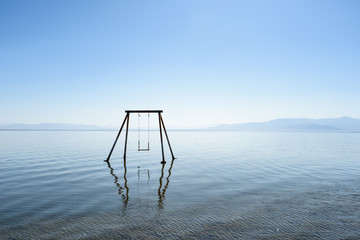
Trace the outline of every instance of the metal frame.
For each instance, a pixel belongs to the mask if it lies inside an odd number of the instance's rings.
[[[111,156],[119,137],[122,130],[126,122],[125,146],[124,147],[124,159],[126,159],[127,143],[130,114],[133,113],[156,113],[158,114],[159,124],[160,137],[162,154],[162,159],[161,164],[165,164],[166,163],[164,153],[162,130],[163,128],[166,137],[171,154],[173,159],[175,159],[170,143],[164,123],[161,113],[164,111],[162,110],[125,110],[126,115],[121,126],[113,145],[107,158],[105,161],[109,161]]]

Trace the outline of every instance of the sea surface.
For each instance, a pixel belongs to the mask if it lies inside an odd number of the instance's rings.
[[[124,162],[124,134],[121,135],[109,162],[104,162],[118,132],[112,131],[0,131],[0,239],[297,239],[360,239],[360,133],[262,132],[225,132],[169,131],[169,137],[175,157],[173,161],[165,138],[164,146],[166,165],[159,164],[162,160],[159,133],[155,131],[150,132],[150,151],[137,151],[137,132],[130,131],[126,158]]]

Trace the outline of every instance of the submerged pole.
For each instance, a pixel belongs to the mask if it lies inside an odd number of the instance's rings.
[[[163,139],[162,134],[161,118],[161,114],[159,111],[158,115],[159,119],[159,124],[160,136],[161,144],[162,156],[162,160],[161,164],[165,164],[166,163],[164,155]]]
[[[160,113],[159,113],[161,120],[162,125],[164,129],[165,134],[168,144],[171,154],[173,159],[175,159],[172,149],[170,143],[167,133],[164,123],[164,122]]]
[[[124,156],[123,156],[125,160],[126,156],[127,144],[128,135],[129,117],[129,113],[127,113],[127,117],[126,132],[125,141],[124,152]]]

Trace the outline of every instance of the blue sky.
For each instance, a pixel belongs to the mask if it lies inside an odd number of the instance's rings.
[[[360,118],[360,30],[360,2],[355,0],[322,1],[318,0],[270,1],[211,0],[185,1],[88,1],[40,1],[0,1],[0,123],[30,123],[55,122],[112,125],[119,125],[123,118],[125,109],[163,109],[165,123],[170,126],[197,126],[224,123],[235,123],[270,120],[275,118],[292,117],[324,118],[346,116]]]

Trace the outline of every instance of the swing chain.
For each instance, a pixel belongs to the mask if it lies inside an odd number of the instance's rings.
[[[149,151],[150,149],[149,145],[150,133],[149,134],[150,130],[150,113],[148,113],[148,135],[147,144],[147,148],[141,148],[141,142],[140,138],[141,140],[140,131],[141,131],[140,128],[140,121],[141,115],[142,114],[138,113],[138,151]]]

